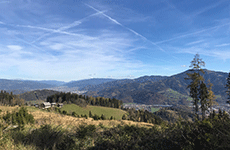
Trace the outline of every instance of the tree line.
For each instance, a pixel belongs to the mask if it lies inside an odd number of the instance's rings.
[[[6,92],[6,91],[1,90],[0,95],[0,105],[6,105],[11,106],[20,105],[18,106],[24,105],[24,101],[25,103],[24,99],[22,99],[15,95],[11,92],[11,93]]]
[[[128,112],[122,116],[122,120],[129,120],[137,122],[143,122],[157,124],[159,125],[164,122],[160,117],[146,110],[136,110],[133,108],[131,109],[123,109]]]
[[[47,102],[54,103],[52,102],[61,103],[66,103],[68,104],[73,103],[78,105],[84,107],[88,105],[99,106],[109,107],[116,108],[121,108],[123,102],[114,98],[110,99],[112,98],[96,97],[81,95],[79,95],[75,93],[69,93],[71,92],[64,93],[66,92],[61,92],[47,97]]]

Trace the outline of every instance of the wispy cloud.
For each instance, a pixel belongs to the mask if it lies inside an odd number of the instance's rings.
[[[178,51],[178,53],[186,53],[195,55],[195,54],[199,53],[200,55],[209,56],[220,59],[225,60],[230,59],[230,51],[228,50],[223,50],[213,49],[209,50],[211,49],[207,50],[202,48],[196,47],[193,47],[189,48],[184,48]]]
[[[19,51],[23,48],[22,47],[18,45],[8,45],[7,47],[12,50]]]
[[[222,44],[216,45],[216,47],[222,47],[229,46],[230,44],[230,43],[224,43]]]
[[[230,22],[228,22],[228,23],[220,25],[215,26],[213,27],[207,28],[200,30],[190,33],[183,34],[179,36],[174,37],[169,39],[156,42],[154,43],[159,44],[166,43],[171,41],[183,38],[190,36],[195,35],[208,31],[212,30],[225,26],[230,25]]]
[[[114,78],[129,78],[129,75],[136,76],[159,73],[160,74],[173,74],[184,70],[188,61],[188,57],[197,53],[204,55],[211,60],[229,60],[229,31],[230,23],[227,6],[223,5],[228,2],[212,2],[206,1],[198,4],[197,2],[153,1],[147,4],[132,0],[111,2],[100,1],[86,2],[83,5],[81,1],[66,1],[65,6],[61,5],[63,0],[49,1],[39,1],[39,2],[23,0],[4,0],[0,2],[0,31],[1,35],[0,48],[1,62],[0,60],[1,77],[13,77],[17,76],[22,78],[29,77],[32,79],[50,79],[63,80],[67,81],[88,78],[90,73],[94,78],[110,76]],[[225,66],[217,62],[218,66]],[[133,3],[131,6],[129,2]]]
[[[118,25],[128,30],[136,35],[140,37],[144,40],[149,42],[155,46],[162,51],[164,52],[166,51],[155,43],[147,39],[147,38],[133,30],[125,26],[116,20],[114,19],[102,12],[101,15],[105,16],[106,17],[113,22]],[[85,3],[84,2],[85,5],[91,8],[99,13],[101,12],[101,11],[93,7],[92,6]]]
[[[60,31],[62,31],[75,27],[79,25],[85,20],[88,18],[98,15],[104,12],[107,12],[105,11],[100,11],[102,12],[98,12],[90,15],[79,20],[75,21],[72,23],[68,25],[55,30],[54,29],[52,33],[49,33],[42,35],[30,43],[34,43],[38,41],[47,36],[51,35],[53,33],[63,33]]]
[[[194,17],[208,11],[212,9],[217,7],[224,2],[226,1],[224,0],[219,0],[221,1],[217,1],[217,3],[215,3],[206,7],[194,12],[193,12],[191,16]]]
[[[201,43],[205,41],[203,40],[196,40],[198,41],[194,41],[186,44],[188,46]]]
[[[188,67],[185,65],[181,65],[181,67],[186,68],[184,67]]]

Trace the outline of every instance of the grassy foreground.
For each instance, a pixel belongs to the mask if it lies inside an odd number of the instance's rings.
[[[28,113],[33,115],[35,120],[34,124],[26,124],[24,130],[20,131],[14,130],[12,127],[6,130],[6,124],[1,120],[0,124],[5,126],[5,127],[1,129],[0,134],[0,149],[9,150],[17,149],[24,150],[47,149],[56,149],[54,146],[59,144],[54,142],[58,142],[62,144],[68,143],[70,141],[64,141],[69,139],[66,135],[76,135],[78,138],[71,142],[74,143],[81,149],[80,147],[88,147],[88,144],[92,146],[92,143],[85,144],[85,146],[80,143],[86,140],[81,138],[82,135],[77,135],[82,132],[87,132],[87,134],[91,134],[91,127],[93,130],[93,132],[97,132],[99,133],[114,127],[121,126],[132,126],[132,125],[140,127],[149,128],[153,127],[155,125],[151,124],[142,122],[136,122],[124,120],[121,121],[117,120],[94,120],[91,118],[86,119],[84,118],[79,118],[71,116],[65,115],[60,114],[54,111],[49,112],[45,110],[40,109],[33,107],[26,107]],[[12,113],[13,111],[17,111],[21,108],[17,106],[15,107],[4,106],[0,106],[1,112],[0,114],[2,118],[7,112]],[[98,107],[88,108],[94,113],[103,113],[109,109],[103,109],[100,112]],[[110,109],[116,112],[118,112],[117,116],[121,115],[125,112],[121,111],[119,114],[119,111],[115,109]],[[73,107],[76,109],[78,107],[71,105],[67,105],[66,109]],[[58,149],[63,149],[62,146],[57,148]],[[45,147],[50,145],[52,148]],[[88,142],[92,142],[90,138]]]
[[[159,126],[152,124],[128,121],[110,120],[101,120],[95,121],[91,119],[78,118],[70,116],[58,114],[54,112],[49,112],[45,110],[41,110],[31,107],[27,107],[28,111],[24,108],[14,107],[1,107],[2,110],[1,115],[2,116],[8,111],[12,111],[16,109],[20,115],[17,115],[19,120],[18,125],[20,127],[20,121],[23,116],[31,116],[28,112],[34,116],[34,121],[30,124],[26,124],[23,128],[16,128],[11,125],[16,125],[7,121],[4,116],[0,121],[1,126],[0,135],[0,149],[9,150],[79,150],[93,150],[97,149],[106,150],[127,150],[125,149],[140,150],[152,149],[155,150],[162,149],[195,150],[200,149],[221,150],[230,149],[230,117],[227,113],[220,110],[218,114],[214,113],[204,120],[192,122],[179,119],[176,123],[170,124],[166,124],[163,121]],[[11,114],[14,116],[15,112]],[[12,121],[14,120],[12,116]]]
[[[136,125],[142,127],[150,127],[154,126],[153,124],[141,122],[135,122],[126,120],[94,120],[91,118],[86,119],[84,118],[79,118],[71,116],[64,115],[54,112],[55,111],[48,112],[44,110],[33,107],[26,107],[29,113],[33,115],[35,120],[35,124],[33,126],[37,128],[43,125],[49,124],[52,125],[57,126],[61,126],[65,128],[70,127],[75,127],[83,124],[84,125],[102,125],[108,127],[113,127],[119,124],[122,125]],[[80,110],[74,110],[78,113],[82,111],[83,114],[84,110],[88,116],[88,111],[91,110],[93,114],[96,113],[100,114],[106,112],[105,115],[109,115],[112,114],[108,112],[111,108],[112,113],[115,113],[111,115],[115,116],[118,119],[125,113],[125,111],[117,109],[112,108],[98,107],[96,106],[87,108],[86,110],[82,109],[76,105],[65,105],[67,106],[62,108],[69,110],[72,107]],[[7,111],[11,112],[15,110],[19,110],[20,107],[16,106],[17,107],[0,106],[1,111],[2,109],[1,115],[6,114]],[[102,110],[101,111],[98,109],[102,108]]]

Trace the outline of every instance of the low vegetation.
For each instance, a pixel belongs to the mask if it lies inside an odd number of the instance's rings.
[[[5,130],[7,126],[14,124],[11,122],[7,122],[4,118],[7,114],[7,109],[9,112],[9,107],[4,106],[1,113],[2,118],[1,120],[0,149],[11,150],[11,149],[38,150],[79,149],[86,149],[90,150],[97,149],[132,149],[136,150],[143,149],[203,149],[229,149],[230,145],[228,141],[230,140],[230,119],[228,114],[221,111],[217,114],[213,113],[207,118],[202,121],[197,121],[191,122],[184,120],[178,120],[174,123],[168,124],[162,123],[160,126],[151,124],[128,121],[108,120],[100,120],[96,121],[89,118],[88,119],[69,116],[47,111],[29,107],[10,107],[12,116],[14,113],[23,114],[24,119],[28,115],[33,115],[34,122],[26,122],[24,128],[9,128]]]

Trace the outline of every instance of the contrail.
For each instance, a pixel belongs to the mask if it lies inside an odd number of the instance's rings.
[[[67,34],[65,35],[79,36],[80,38],[80,34],[70,33],[71,32],[61,31],[56,29],[52,29],[41,27],[26,25],[16,25],[19,27],[23,27],[27,28],[38,29],[51,32],[56,33]]]
[[[181,35],[173,38],[161,41],[157,42],[154,43],[159,44],[171,41],[182,38],[192,35],[198,34],[203,32],[217,28],[224,26],[229,25],[230,23],[226,23],[226,24],[221,25],[208,28],[198,31],[191,33]]]
[[[47,36],[52,35],[50,34],[55,33],[63,33],[58,31],[61,31],[66,30],[73,27],[80,25],[82,22],[84,20],[88,18],[105,12],[107,11],[100,11],[102,12],[98,12],[90,15],[86,17],[72,23],[68,25],[55,30],[55,32],[52,28],[53,31],[49,31],[52,32],[52,33],[48,33],[44,34],[33,41],[30,43],[34,43]]]
[[[162,51],[165,52],[165,50],[164,50],[159,46],[155,43],[147,39],[147,38],[133,30],[123,25],[116,20],[107,15],[103,12],[102,12],[99,10],[93,7],[92,6],[85,3],[84,4],[97,12],[102,14],[102,15],[106,17],[113,22],[118,25],[128,30],[136,35],[140,37],[146,41],[150,42],[152,44],[157,47]]]

